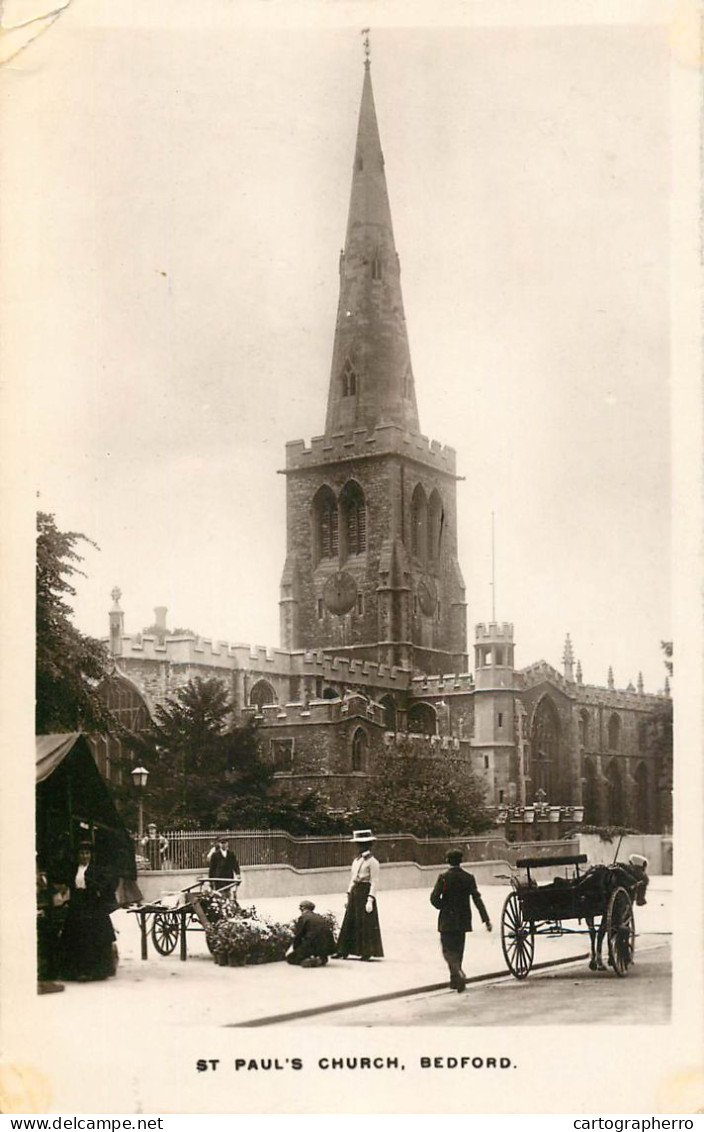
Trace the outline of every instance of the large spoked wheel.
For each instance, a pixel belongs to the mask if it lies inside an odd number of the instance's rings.
[[[152,941],[157,952],[165,956],[173,952],[177,944],[179,936],[179,918],[176,912],[161,912],[155,914],[151,930]]]
[[[632,903],[628,892],[620,886],[612,894],[609,900],[607,911],[607,935],[609,959],[611,965],[618,976],[624,977],[633,961],[635,945],[635,927]]]
[[[506,963],[512,975],[518,979],[526,978],[533,964],[534,950],[534,930],[532,924],[524,919],[517,893],[513,892],[506,898],[501,917],[501,943]]]

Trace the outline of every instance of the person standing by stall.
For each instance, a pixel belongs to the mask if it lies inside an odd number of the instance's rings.
[[[375,840],[370,830],[354,830],[351,843],[356,845],[358,852],[352,864],[347,896],[347,904],[337,944],[336,957],[346,958],[350,955],[358,955],[364,962],[376,958],[382,958],[384,954],[380,929],[376,896],[380,871],[380,866],[372,851]]]
[[[117,906],[114,895],[117,879],[109,870],[95,865],[91,843],[82,843],[79,848],[77,865],[70,884],[70,899],[61,941],[62,959],[62,977],[67,980],[86,981],[105,979],[115,973],[115,959],[113,945],[116,938],[110,916]]]

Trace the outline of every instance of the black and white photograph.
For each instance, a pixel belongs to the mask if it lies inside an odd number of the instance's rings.
[[[701,13],[667,3],[555,4],[298,3],[71,0],[57,6],[6,2],[2,9],[0,164],[3,574],[3,862],[0,1111],[8,1113],[692,1113],[704,1111],[702,936],[700,278],[697,274]]]

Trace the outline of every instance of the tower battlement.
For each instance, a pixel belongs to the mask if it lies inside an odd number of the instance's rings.
[[[475,627],[475,637],[478,642],[495,641],[493,640],[513,643],[514,627],[512,623],[504,622],[492,622],[488,623],[478,623]]]
[[[350,458],[369,457],[394,453],[428,464],[452,475],[456,475],[456,454],[455,449],[421,435],[406,432],[397,425],[381,424],[372,430],[356,429],[349,433],[339,433],[328,436],[313,437],[307,447],[304,440],[289,441],[286,446],[286,473],[326,463],[336,463]]]
[[[475,691],[475,685],[472,675],[468,673],[453,674],[418,676],[412,678],[410,690],[413,696],[422,697],[447,694],[455,692],[470,693]]]
[[[281,704],[265,704],[258,708],[252,706],[245,708],[243,714],[259,720],[266,727],[298,725],[302,723],[313,725],[340,723],[352,718],[361,718],[380,727],[384,726],[384,709],[382,705],[355,693],[334,700],[326,699],[292,702]]]

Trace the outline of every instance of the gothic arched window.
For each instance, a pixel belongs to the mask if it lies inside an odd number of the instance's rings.
[[[530,757],[530,770],[531,788],[534,795],[540,791],[544,793],[546,799],[550,800],[553,781],[557,776],[557,766],[559,754],[559,745],[560,729],[558,713],[551,699],[546,696],[538,704],[534,714],[531,732]]]
[[[435,710],[431,705],[424,703],[419,703],[412,706],[408,713],[408,732],[432,735],[437,734],[437,716]]]
[[[384,725],[387,731],[396,731],[396,706],[393,696],[387,694],[381,698],[380,703],[384,710]]]
[[[585,810],[584,818],[587,823],[599,824],[600,814],[596,767],[593,759],[587,758],[584,763],[583,798]]]
[[[316,493],[314,504],[317,560],[337,557],[339,544],[338,535],[338,514],[337,501],[330,487],[324,486]]]
[[[589,745],[589,715],[586,709],[582,709],[579,715],[578,723],[579,727],[579,740],[582,748],[587,748]]]
[[[649,803],[648,772],[647,767],[645,762],[640,762],[636,768],[634,776],[636,787],[636,813],[637,825],[641,832],[649,832]]]
[[[357,374],[351,362],[348,357],[343,367],[341,378],[343,397],[355,396],[357,391]]]
[[[364,771],[366,764],[366,756],[368,744],[367,736],[365,732],[362,728],[358,728],[354,734],[352,744],[352,771]]]
[[[253,686],[251,690],[249,699],[250,705],[255,706],[260,709],[263,705],[277,703],[276,695],[273,687],[265,680],[258,680]]]
[[[609,809],[608,820],[609,824],[618,825],[624,824],[625,814],[622,778],[619,766],[616,760],[612,760],[607,770],[606,775],[608,786]]]
[[[422,486],[418,484],[414,490],[411,502],[411,551],[413,556],[424,561],[427,550],[427,499]]]
[[[618,715],[615,713],[610,716],[608,724],[608,746],[609,750],[619,750],[620,746],[621,721]]]
[[[354,481],[350,481],[343,489],[340,499],[345,543],[344,550],[346,556],[362,554],[366,549],[366,509],[364,493],[359,485]]]
[[[439,557],[444,523],[444,511],[442,501],[436,489],[432,491],[428,505],[427,533],[428,537],[428,559],[432,562],[437,561]]]

